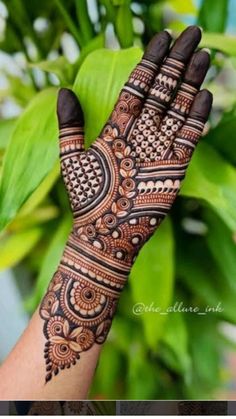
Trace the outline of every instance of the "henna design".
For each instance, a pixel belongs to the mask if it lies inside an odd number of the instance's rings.
[[[170,40],[168,33],[160,34],[147,50],[141,62],[135,69],[121,92],[113,112],[99,137],[88,150],[84,151],[83,142],[83,122],[82,113],[75,95],[66,89],[62,89],[59,99],[58,108],[60,131],[60,152],[62,173],[70,201],[73,214],[73,230],[70,235],[59,266],[40,308],[40,314],[44,322],[44,334],[47,341],[45,345],[46,382],[62,370],[76,364],[82,353],[89,350],[94,344],[102,344],[107,337],[120,295],[138,252],[159,225],[170,209],[180,188],[180,183],[184,176],[193,150],[200,136],[211,106],[211,98],[209,92],[197,93],[209,65],[207,53],[196,53],[189,65],[181,83],[181,78],[185,68],[185,63],[191,55],[196,45],[195,37],[200,31],[195,29],[191,31],[187,30],[182,36],[182,43],[176,42],[168,57],[162,62],[167,52]],[[192,38],[192,46],[183,47],[190,34]],[[196,75],[195,60],[203,69]],[[156,45],[160,46],[154,60],[153,50],[157,49]],[[174,92],[179,84],[179,90],[173,99]],[[66,111],[66,102],[70,112]]]

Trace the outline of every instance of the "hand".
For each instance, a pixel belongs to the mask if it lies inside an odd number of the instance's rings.
[[[164,31],[155,36],[150,43],[141,61],[131,74],[120,95],[114,110],[99,137],[88,150],[84,151],[83,132],[83,115],[81,107],[74,93],[67,89],[60,89],[58,101],[58,115],[60,131],[60,152],[62,173],[69,197],[74,218],[73,231],[69,238],[60,266],[41,306],[40,315],[45,321],[44,333],[47,340],[45,355],[48,373],[45,380],[49,380],[62,369],[76,363],[80,353],[92,347],[94,343],[103,343],[109,330],[119,295],[126,281],[135,257],[145,242],[159,225],[171,207],[179,190],[194,149],[200,137],[211,108],[212,96],[207,90],[198,92],[209,66],[209,54],[205,51],[194,52],[201,38],[200,28],[192,26],[183,32],[169,51],[171,38],[168,32]]]

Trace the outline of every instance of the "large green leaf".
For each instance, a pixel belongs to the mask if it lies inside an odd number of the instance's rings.
[[[133,44],[133,38],[134,38],[133,34],[132,13],[131,9],[130,0],[125,0],[122,5],[119,6],[116,16],[115,27],[116,33],[119,41],[122,48],[127,48],[132,46]]]
[[[192,360],[192,379],[188,386],[187,391],[185,389],[186,398],[203,400],[211,398],[213,390],[215,390],[216,384],[220,382],[220,355],[222,352],[222,348],[220,348],[219,335],[217,328],[217,319],[212,315],[202,316],[198,316],[194,314],[186,313],[185,318],[188,325],[188,330],[191,356]]]
[[[232,109],[224,114],[222,118],[215,128],[209,131],[209,132],[205,139],[209,144],[214,146],[219,151],[231,162],[236,166],[236,148],[234,142],[234,133],[236,130],[236,105],[234,105]]]
[[[1,150],[1,149],[5,149],[9,141],[13,131],[15,127],[16,121],[15,119],[4,119],[0,121],[0,152]]]
[[[181,289],[186,288],[190,291],[197,303],[198,307],[201,307],[201,311],[205,312],[206,308],[210,307],[216,318],[236,323],[235,301],[236,297],[235,286],[235,277],[227,278],[219,267],[222,261],[218,260],[216,264],[207,246],[205,238],[183,236],[179,236],[177,244],[177,275],[180,280],[180,285]],[[221,244],[218,253],[218,258],[222,260],[223,265],[224,259],[221,255]],[[215,245],[215,251],[219,243],[219,237]],[[229,266],[229,273],[232,274],[232,266]],[[227,262],[224,269],[227,270]],[[207,235],[211,236],[210,230]],[[221,236],[221,240],[225,241]],[[225,252],[228,252],[226,247]]]
[[[44,200],[54,184],[58,178],[60,173],[60,166],[59,161],[56,161],[55,165],[54,166],[50,172],[48,173],[40,184],[29,197],[23,205],[19,211],[17,215],[17,219],[22,217],[26,217],[27,215],[31,214],[34,209]]]
[[[40,184],[54,166],[58,155],[57,136],[57,128],[55,111],[56,105],[56,89],[52,88],[39,93],[31,102],[18,121],[5,155],[0,186],[0,229],[2,229],[14,218],[21,207],[24,203]]]
[[[0,270],[4,270],[13,266],[20,262],[32,249],[36,244],[42,236],[43,230],[36,227],[31,229],[11,234],[7,234],[3,236],[0,240]]]
[[[122,393],[120,394],[119,382],[121,373],[121,367],[123,358],[118,348],[114,343],[109,341],[109,336],[108,340],[104,346],[99,359],[99,363],[94,378],[92,387],[90,391],[90,398],[93,399],[99,398],[104,399],[114,399],[117,397],[122,397]]]
[[[37,68],[41,70],[46,72],[55,74],[57,76],[61,83],[68,84],[72,83],[73,81],[73,65],[63,56],[61,56],[53,60],[46,60],[35,63],[29,63],[29,67],[32,68]]]
[[[166,316],[161,312],[165,312],[171,301],[173,292],[174,268],[174,248],[172,230],[170,220],[166,219],[160,227],[142,249],[131,271],[131,286],[133,297],[135,304],[133,309],[135,313],[140,316],[143,323],[145,337],[147,342],[152,349],[156,351],[157,347],[157,343],[161,335],[166,318]],[[154,310],[158,307],[160,308],[160,313]],[[139,307],[144,310],[140,313],[138,311]]]
[[[236,244],[235,235],[222,221],[216,214],[211,211],[205,211],[203,214],[205,221],[207,221],[208,230],[206,238],[210,250],[217,264],[224,276],[227,280],[227,284],[224,283],[225,288],[230,287],[231,296],[233,291],[235,292],[234,298],[236,298]],[[235,314],[235,321],[236,319],[236,312]]]
[[[154,399],[156,395],[157,391],[157,372],[156,368],[153,368],[153,363],[151,363],[146,352],[142,341],[138,340],[135,342],[133,342],[132,346],[128,346],[128,369],[126,378],[127,384],[127,398],[130,399],[140,400],[141,399]]]
[[[234,232],[236,229],[236,172],[235,168],[228,163],[209,145],[203,142],[201,142],[197,147],[194,153],[193,158],[187,171],[187,175],[180,193],[184,196],[193,197],[202,200],[214,209],[214,210]]]
[[[50,243],[43,260],[41,270],[36,281],[35,289],[32,297],[27,301],[26,306],[28,310],[33,311],[42,298],[51,279],[57,268],[65,246],[71,227],[71,222],[70,218],[66,218],[59,226],[54,235]]]
[[[97,50],[90,54],[85,60],[80,69],[74,84],[74,90],[78,96],[85,114],[86,126],[85,127],[87,146],[98,136],[112,109],[117,99],[119,92],[126,81],[129,74],[141,57],[142,53],[141,49],[137,48],[130,48],[119,51],[114,51],[103,49]]]
[[[199,13],[199,17],[198,22],[205,31],[212,32],[224,32],[227,23],[228,13],[228,0],[212,1],[214,0],[203,0]]]
[[[188,343],[188,335],[183,314],[180,312],[173,312],[168,314],[167,320],[163,334],[161,338],[159,351],[159,355],[169,368],[180,374],[184,376],[186,382],[190,381],[189,380],[189,373],[191,366],[191,360],[189,352]]]
[[[236,36],[232,35],[216,33],[211,33],[205,32],[204,34],[203,32],[202,40],[200,44],[201,47],[206,47],[211,48],[215,50],[218,50],[226,54],[231,56],[235,56],[236,54]]]

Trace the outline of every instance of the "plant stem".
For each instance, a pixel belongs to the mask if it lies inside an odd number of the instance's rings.
[[[78,21],[81,31],[81,33],[86,44],[93,38],[94,34],[94,32],[92,24],[89,17],[87,5],[87,0],[75,0],[76,12]]]
[[[74,22],[68,12],[65,8],[61,1],[62,0],[55,0],[55,3],[64,19],[65,23],[67,24],[68,28],[80,47],[84,46],[83,45],[83,40],[81,35]]]

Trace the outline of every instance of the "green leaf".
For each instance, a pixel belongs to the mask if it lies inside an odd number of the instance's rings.
[[[174,270],[174,247],[172,231],[170,220],[166,219],[160,227],[142,249],[131,271],[131,288],[136,307],[139,303],[143,308],[147,307],[146,311],[139,315],[143,323],[145,338],[149,346],[156,352],[157,347],[157,343],[162,333],[166,318],[166,316],[154,311],[151,306],[158,307],[164,312],[171,302],[173,292]]]
[[[36,93],[35,88],[32,84],[26,83],[25,80],[19,77],[11,75],[8,74],[7,77],[9,85],[8,92],[8,96],[12,97],[14,101],[15,102],[23,108],[25,108],[34,97]]]
[[[59,226],[54,235],[50,243],[43,260],[41,270],[37,279],[35,289],[33,294],[31,298],[26,302],[26,306],[29,311],[35,310],[35,309],[45,293],[50,281],[58,266],[71,228],[71,222],[70,218],[66,218]]]
[[[119,6],[123,5],[128,1],[126,0],[111,0],[112,4],[115,6]]]
[[[130,1],[126,0],[123,5],[119,6],[116,17],[115,26],[115,30],[119,41],[122,48],[127,48],[132,46],[133,44],[133,32],[132,15]]]
[[[64,84],[70,85],[69,84],[73,83],[73,66],[64,56],[60,56],[54,60],[45,60],[40,62],[34,63],[29,63],[29,67],[32,68],[37,68],[41,70],[46,72],[55,74],[63,85]]]
[[[227,23],[228,13],[228,0],[222,0],[218,1],[210,0],[203,0],[199,13],[198,23],[205,31],[212,32],[224,32]]]
[[[226,54],[231,56],[235,56],[236,54],[236,36],[224,34],[212,33],[205,32],[202,36],[202,40],[200,44],[200,47],[205,47],[220,51]]]
[[[236,231],[236,169],[228,163],[209,145],[203,142],[200,142],[195,151],[191,162],[187,171],[187,175],[180,192],[181,195],[189,197],[197,198],[204,201],[208,205],[221,217],[231,230]]]
[[[22,260],[33,248],[42,236],[43,230],[40,228],[34,228],[29,230],[19,232],[12,234],[5,234],[0,240],[0,270],[4,270],[14,266]]]
[[[216,264],[207,246],[206,238],[180,236],[177,243],[176,248],[179,249],[177,253],[177,275],[181,282],[180,284],[181,290],[187,287],[188,291],[190,290],[197,305],[204,313],[207,307],[214,313],[214,317],[220,319],[236,323],[235,301],[236,297],[235,289],[235,285],[232,286],[233,278],[228,281],[219,267],[219,262]],[[214,246],[217,247],[218,243],[217,241]],[[191,305],[188,299],[188,305]],[[220,253],[219,248],[218,258]]]
[[[121,396],[120,391],[119,384],[121,372],[121,368],[123,357],[121,357],[121,354],[117,347],[114,343],[109,341],[109,336],[108,340],[101,353],[95,375],[91,391],[90,392],[89,398],[94,399],[98,397],[102,399],[115,399],[120,396]]]
[[[74,86],[74,90],[80,100],[85,116],[86,125],[85,127],[86,141],[88,146],[99,135],[102,128],[110,114],[120,91],[127,79],[129,74],[140,59],[142,54],[141,48],[131,48],[119,51],[114,51],[103,49],[95,51],[86,58],[79,71]]]
[[[15,119],[4,119],[0,121],[0,150],[3,149],[5,149],[10,139],[12,134],[15,127],[16,121]]]
[[[211,129],[205,138],[207,142],[221,152],[222,155],[235,165],[236,165],[236,148],[232,145],[233,134],[236,130],[236,106],[235,104],[231,110],[223,114],[222,118],[215,128]]]
[[[18,218],[26,217],[27,215],[31,214],[34,209],[44,200],[53,186],[57,180],[60,174],[60,165],[59,161],[57,161],[53,168],[46,176],[43,180],[30,196],[29,198],[23,205],[19,211],[16,218],[18,221]]]
[[[91,53],[96,50],[101,49],[105,47],[105,36],[103,32],[95,37],[85,45],[82,49],[78,59],[77,60],[73,65],[73,66],[74,78],[86,57]]]
[[[197,10],[193,0],[190,0],[186,2],[181,0],[169,0],[168,3],[174,9],[176,13],[181,14],[190,14],[195,15]]]
[[[222,350],[219,345],[219,338],[216,320],[212,315],[204,316],[197,316],[193,314],[186,314],[185,318],[187,322],[191,356],[192,360],[192,379],[188,386],[187,393],[185,389],[186,398],[203,400],[211,398],[213,390],[216,388],[216,383],[220,383],[220,363],[221,365],[220,355]]]
[[[183,315],[181,312],[168,313],[167,320],[163,334],[161,338],[159,351],[159,355],[170,368],[179,374],[183,375],[186,381],[189,381],[189,374],[191,366],[191,360],[188,347],[188,334]]]
[[[20,211],[19,213],[9,225],[6,231],[15,232],[25,229],[24,230],[37,226],[41,225],[58,217],[59,213],[59,209],[57,206],[53,205],[42,205],[44,206],[40,206],[36,209],[29,213],[24,213]]]
[[[206,238],[209,248],[214,258],[216,263],[220,269],[224,276],[227,281],[226,285],[224,280],[225,286],[230,287],[230,293],[235,292],[235,299],[236,297],[236,239],[235,232],[233,233],[222,221],[218,216],[211,211],[204,211],[203,215],[206,222],[207,220],[208,232]],[[235,315],[235,321],[236,319],[236,313]]]
[[[129,399],[139,400],[142,399],[154,399],[156,395],[157,391],[157,376],[155,369],[150,361],[146,352],[142,341],[136,341],[138,342],[133,342],[132,346],[128,347],[128,369],[126,377],[127,384],[126,397]]]
[[[0,187],[0,231],[15,217],[21,207],[53,168],[58,157],[57,134],[57,127],[55,110],[56,108],[56,88],[47,89],[36,95],[19,119],[6,152],[3,165]]]

